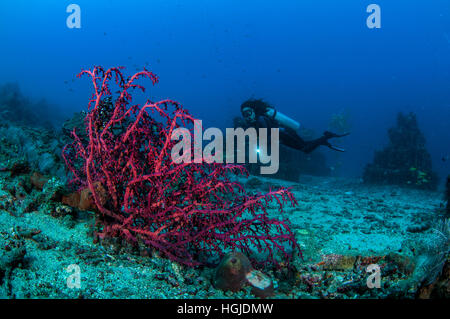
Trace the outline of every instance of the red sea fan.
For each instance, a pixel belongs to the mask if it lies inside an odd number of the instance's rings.
[[[249,195],[233,177],[248,174],[243,166],[217,163],[188,163],[175,164],[171,158],[171,150],[177,141],[171,141],[172,131],[179,127],[193,127],[194,118],[175,101],[165,100],[157,102],[147,101],[144,106],[132,104],[131,89],[146,90],[135,82],[139,79],[148,78],[156,85],[158,77],[145,69],[128,78],[124,77],[120,67],[106,70],[96,66],[93,70],[84,70],[78,76],[89,75],[95,90],[90,101],[86,118],[86,139],[79,138],[76,131],[72,132],[73,142],[63,148],[63,157],[73,178],[71,182],[81,188],[89,188],[99,212],[96,220],[101,226],[100,236],[125,238],[133,244],[141,243],[159,251],[169,259],[191,266],[203,264],[222,256],[228,251],[241,251],[252,257],[258,252],[262,263],[277,266],[289,264],[295,254],[302,254],[287,221],[269,218],[267,210],[272,201],[281,212],[285,204],[298,205],[289,189],[282,188],[265,194]],[[119,89],[114,99],[109,86],[115,83]]]

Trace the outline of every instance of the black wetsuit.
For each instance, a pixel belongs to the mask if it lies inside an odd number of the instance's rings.
[[[281,144],[294,149],[307,153],[311,152],[321,145],[330,147],[336,150],[341,151],[331,146],[331,145],[328,141],[329,138],[336,137],[340,137],[339,135],[329,132],[325,132],[323,136],[317,139],[309,141],[305,141],[298,135],[296,131],[290,128],[286,127],[281,127],[276,120],[268,118],[267,116],[258,116],[255,123],[250,126],[255,127],[255,129],[264,128],[268,128],[268,139],[270,139],[270,128],[279,128],[279,138]]]

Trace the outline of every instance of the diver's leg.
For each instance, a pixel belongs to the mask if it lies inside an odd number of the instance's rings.
[[[305,153],[309,153],[313,151],[318,147],[322,145],[327,146],[334,150],[342,152],[345,150],[332,145],[327,140],[334,137],[341,137],[349,134],[338,135],[330,132],[325,132],[323,136],[319,138],[309,141],[305,141],[299,136],[295,133],[287,131],[280,131],[280,140],[281,144],[285,145],[294,149],[299,150]]]
[[[304,141],[301,137],[296,134],[293,134],[285,131],[280,130],[279,132],[280,144],[284,145],[291,148],[302,151],[304,151],[304,149],[308,143],[308,142]]]
[[[320,146],[323,145],[323,139],[319,138],[320,139],[317,139],[309,141],[305,141],[304,144],[302,151],[305,153],[310,153]]]

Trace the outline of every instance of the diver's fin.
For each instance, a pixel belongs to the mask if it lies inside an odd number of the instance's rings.
[[[327,145],[330,149],[341,152],[345,152],[346,150],[343,148],[341,148],[330,144],[328,145]]]
[[[338,134],[327,131],[325,131],[323,135],[328,139],[331,138],[337,138],[344,137],[350,134],[350,132],[347,132],[343,134]]]

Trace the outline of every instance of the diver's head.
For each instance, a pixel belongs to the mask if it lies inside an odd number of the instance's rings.
[[[241,104],[241,112],[243,117],[247,123],[254,123],[257,119],[260,116],[264,115],[266,112],[270,107],[270,105],[262,100],[263,99],[250,99]]]
[[[249,107],[245,107],[241,109],[242,114],[244,119],[247,123],[254,123],[256,120],[256,115],[253,109],[254,108]]]

